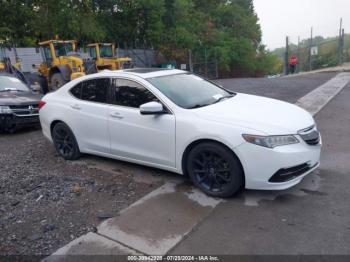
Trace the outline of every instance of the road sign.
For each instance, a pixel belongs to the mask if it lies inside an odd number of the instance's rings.
[[[314,56],[318,55],[318,47],[316,46],[312,46],[311,49],[311,55]]]

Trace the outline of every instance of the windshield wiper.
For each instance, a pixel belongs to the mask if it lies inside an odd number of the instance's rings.
[[[197,104],[188,108],[189,109],[193,109],[202,107],[210,105],[211,104]]]
[[[24,90],[16,89],[3,89],[5,90],[0,90],[0,92],[8,92],[12,91],[19,92],[26,92]]]
[[[232,95],[223,96],[219,98],[215,101],[212,103],[214,104],[219,102],[223,100],[223,99],[227,99],[232,97],[235,95],[230,94]]]

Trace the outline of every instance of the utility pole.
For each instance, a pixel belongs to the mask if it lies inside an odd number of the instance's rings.
[[[342,21],[342,17],[340,20],[339,35],[338,52],[338,65],[340,65],[344,62],[342,61],[343,59],[343,36]]]
[[[298,36],[298,40],[297,51],[297,57],[298,61],[296,67],[296,73],[299,73],[300,71],[300,36]]]
[[[193,72],[193,68],[192,57],[192,50],[190,49],[188,50],[189,64],[189,71],[192,72]]]
[[[344,56],[344,52],[343,54],[344,48],[344,40],[345,36],[344,27],[342,30],[341,44],[341,48],[340,59],[341,64],[343,64]]]
[[[208,78],[208,62],[207,59],[208,61],[207,56],[207,50],[205,46],[204,47],[204,51],[205,65],[205,77]]]
[[[311,34],[310,41],[309,56],[309,71],[313,70],[312,69],[312,55],[311,51],[312,53],[313,38],[313,27],[311,27]]]
[[[285,68],[284,72],[285,70],[285,75],[288,75],[289,73],[289,38],[290,37],[286,36],[286,40],[285,55]]]
[[[218,56],[217,47],[215,47],[215,78],[217,79],[219,78],[218,65]]]

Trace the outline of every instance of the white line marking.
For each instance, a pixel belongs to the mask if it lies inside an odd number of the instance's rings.
[[[309,112],[313,115],[317,114],[324,106],[328,104],[328,102],[332,99],[349,83],[350,79],[350,73],[341,73],[336,76],[324,84],[315,89],[303,97],[298,100],[296,104]]]

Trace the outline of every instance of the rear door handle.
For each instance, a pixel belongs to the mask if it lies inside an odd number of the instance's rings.
[[[78,110],[81,110],[81,107],[77,104],[73,104],[75,105],[71,105],[71,108]]]
[[[119,119],[122,119],[124,117],[118,112],[114,112],[110,114],[111,117]]]

